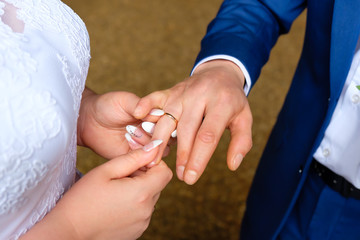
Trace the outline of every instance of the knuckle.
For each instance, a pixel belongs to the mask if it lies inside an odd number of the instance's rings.
[[[177,84],[171,88],[171,91],[174,92],[183,92],[186,87],[186,83],[185,82],[181,82]]]
[[[214,144],[216,140],[216,136],[215,133],[209,130],[203,130],[205,131],[200,131],[198,135],[198,139],[203,142],[209,144]]]
[[[140,206],[143,205],[147,206],[146,205],[147,203],[151,197],[151,194],[150,193],[146,191],[142,191],[142,193],[141,191],[137,197],[137,201]]]
[[[152,205],[144,209],[142,215],[144,220],[150,219],[153,213],[154,209],[154,208]]]
[[[167,176],[166,181],[167,183],[170,182],[173,177],[173,171],[172,173],[171,169],[167,168],[166,170],[167,172]]]
[[[127,155],[127,160],[131,165],[131,166],[135,165],[136,166],[140,166],[139,162],[140,164],[140,162],[137,156],[133,150],[132,152],[129,152],[131,153]]]
[[[245,112],[245,115],[247,119],[251,126],[252,126],[253,122],[253,118],[252,114],[250,110],[250,108],[247,108]]]
[[[150,96],[148,100],[150,101],[148,102],[155,101],[159,104],[162,105],[163,105],[166,100],[167,102],[167,99],[169,95],[169,91],[167,90],[163,90],[159,91],[156,91],[150,94],[149,96]],[[159,106],[157,107],[161,107],[163,106]]]
[[[167,168],[168,173],[168,177],[169,181],[172,179],[173,175],[173,173],[170,168]]]
[[[165,92],[166,91],[162,91],[158,90],[159,91],[154,91],[154,92],[150,94],[153,96],[157,96],[162,97],[166,95]]]
[[[138,202],[137,207],[139,215],[138,216],[139,220],[145,220],[149,218],[151,218],[152,215],[154,210],[154,205],[148,201],[143,202],[139,203]]]
[[[164,176],[160,179],[162,179],[162,182],[166,182],[166,183],[170,182],[171,178],[172,180],[173,174],[170,168],[163,162],[162,162],[158,165],[158,167],[162,168],[162,176]]]
[[[151,218],[153,214],[155,208],[155,204],[153,200],[152,201],[142,205],[139,209],[141,209],[141,220],[146,221],[146,220]]]
[[[253,118],[251,114],[250,113],[249,120],[250,128],[253,124]]]
[[[207,92],[209,89],[208,85],[202,84],[197,84],[196,87],[196,89],[194,89],[195,93],[197,92],[198,93],[202,93],[202,94]]]
[[[251,149],[253,145],[253,141],[251,136],[248,136],[244,137],[244,144],[245,150],[246,148],[249,152],[250,150]]]
[[[218,96],[218,100],[219,104],[226,104],[230,103],[234,101],[234,95],[232,90],[227,88],[225,89],[224,89],[220,92]]]

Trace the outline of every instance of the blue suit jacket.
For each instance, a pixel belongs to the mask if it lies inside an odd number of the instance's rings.
[[[293,20],[307,7],[307,22],[303,50],[293,81],[261,159],[248,197],[247,208],[242,224],[241,239],[275,239],[282,227],[296,200],[307,175],[313,153],[319,145],[333,113],[335,107],[351,64],[360,30],[360,0],[225,0],[217,16],[210,24],[206,35],[202,41],[201,48],[197,62],[206,57],[217,54],[227,54],[235,57],[243,63],[249,72],[253,83],[257,80],[262,67],[268,59],[269,53],[280,34],[288,32]]]

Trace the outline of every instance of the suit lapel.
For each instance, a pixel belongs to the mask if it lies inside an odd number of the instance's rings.
[[[332,28],[331,39],[330,62],[330,95],[333,100],[335,100],[339,97],[348,73],[352,60],[357,41],[359,37],[360,27],[360,0],[335,0]]]

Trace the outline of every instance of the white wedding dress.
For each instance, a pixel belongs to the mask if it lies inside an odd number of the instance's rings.
[[[0,0],[0,239],[5,240],[18,238],[39,221],[51,210],[67,189],[73,184],[75,179],[76,147],[77,138],[76,133],[77,120],[82,92],[84,88],[89,65],[90,55],[89,37],[85,26],[81,19],[67,6],[59,0]]]

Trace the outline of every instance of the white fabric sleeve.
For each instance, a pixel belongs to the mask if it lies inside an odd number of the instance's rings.
[[[195,65],[190,75],[193,75],[193,73],[197,67],[203,63],[213,60],[221,59],[224,60],[228,60],[234,63],[235,64],[240,68],[244,75],[245,79],[244,91],[247,97],[248,95],[250,90],[251,84],[251,79],[249,74],[244,65],[237,59],[231,56],[227,55],[214,55],[203,59]]]

